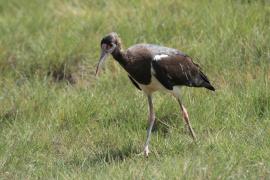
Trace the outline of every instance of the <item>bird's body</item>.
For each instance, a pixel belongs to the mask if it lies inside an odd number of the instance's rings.
[[[203,74],[199,66],[192,61],[191,57],[176,49],[150,44],[137,44],[132,46],[125,51],[121,51],[121,42],[116,33],[111,33],[102,39],[101,46],[103,50],[101,55],[100,62],[104,61],[108,53],[111,53],[113,57],[126,71],[130,79],[135,86],[146,94],[148,98],[149,108],[149,127],[147,131],[147,139],[144,150],[145,154],[148,155],[148,146],[150,138],[151,130],[155,120],[152,101],[152,93],[156,91],[167,91],[176,97],[180,105],[181,111],[182,109],[184,119],[188,127],[193,138],[195,139],[195,134],[190,124],[187,112],[180,99],[179,87],[183,86],[196,87],[204,87],[210,90],[214,91],[215,89],[210,83],[206,75]]]
[[[153,92],[157,90],[168,90],[172,91],[174,87],[183,86],[183,85],[193,87],[204,87],[213,90],[213,88],[210,83],[208,79],[201,71],[198,65],[193,62],[191,58],[182,52],[176,49],[150,44],[137,44],[127,49],[126,54],[127,63],[123,66],[127,71],[131,73],[130,76],[141,88],[144,92],[148,91]],[[143,76],[140,75],[143,74]]]

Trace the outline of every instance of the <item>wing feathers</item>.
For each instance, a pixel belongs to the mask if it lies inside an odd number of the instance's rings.
[[[172,89],[174,85],[184,85],[194,87],[204,87],[211,90],[215,90],[213,86],[210,83],[206,75],[202,73],[198,64],[195,64],[190,57],[181,55],[173,55],[175,56],[171,56],[165,57],[165,56],[157,61],[152,61],[152,65],[154,69],[156,74],[155,75],[160,82],[168,89]]]

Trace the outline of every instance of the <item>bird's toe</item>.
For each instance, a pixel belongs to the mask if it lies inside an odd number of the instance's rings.
[[[150,151],[149,150],[148,146],[147,145],[144,149],[144,156],[147,157],[148,157]]]

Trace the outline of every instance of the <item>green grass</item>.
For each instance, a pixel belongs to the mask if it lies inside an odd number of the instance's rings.
[[[205,0],[192,2],[188,0],[173,1],[127,0],[108,1],[28,0],[0,0],[0,179],[9,179],[157,179],[270,179],[270,35],[270,1],[226,0]],[[212,93],[204,89],[182,88],[183,101],[189,112],[191,121],[199,140],[195,144],[184,129],[177,102],[167,94],[157,92],[154,96],[154,105],[158,122],[156,131],[152,133],[149,158],[138,155],[142,150],[146,135],[147,117],[147,99],[129,81],[125,72],[111,58],[98,78],[94,77],[95,66],[99,57],[101,37],[112,31],[117,32],[121,37],[125,47],[141,42],[155,43],[177,48],[192,56],[203,68],[217,91]]]

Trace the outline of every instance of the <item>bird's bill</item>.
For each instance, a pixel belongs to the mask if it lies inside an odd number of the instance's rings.
[[[106,51],[102,50],[100,56],[100,58],[98,64],[96,68],[96,70],[95,77],[97,75],[100,68],[105,61],[108,55],[108,53]]]

